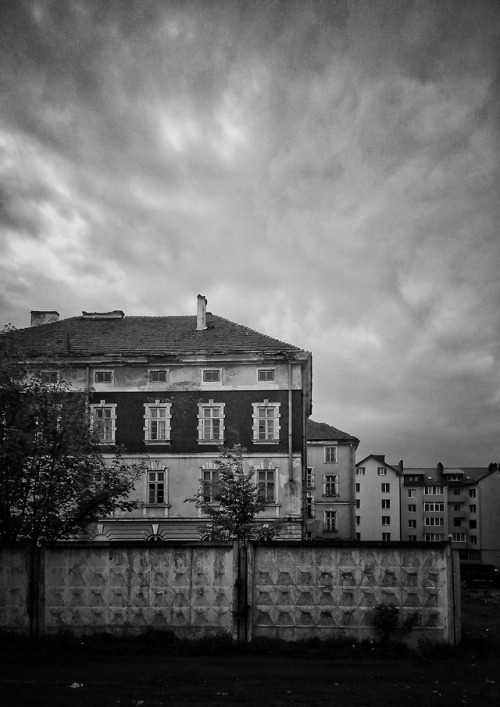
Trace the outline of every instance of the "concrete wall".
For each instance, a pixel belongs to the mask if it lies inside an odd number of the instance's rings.
[[[452,643],[459,639],[454,603],[454,587],[451,548],[445,542],[434,547],[397,544],[306,544],[297,542],[253,545],[249,548],[247,577],[249,613],[247,630],[249,637],[266,636],[295,640],[303,638],[350,637],[354,639],[374,638],[373,609],[379,603],[395,603],[403,619],[414,611],[419,614],[418,624],[408,639],[414,643],[421,637]],[[235,592],[237,554],[233,545],[217,543],[196,544],[94,543],[67,542],[42,548],[39,617],[40,633],[50,633],[65,630],[80,634],[102,631],[138,633],[148,629],[170,629],[180,636],[192,638],[208,634],[225,633],[236,637],[238,630],[236,611],[241,600]],[[28,634],[30,623],[26,608],[28,589],[29,561],[22,548],[0,547],[0,629]]]

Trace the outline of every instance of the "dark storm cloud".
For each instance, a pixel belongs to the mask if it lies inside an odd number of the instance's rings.
[[[485,464],[500,454],[493,426],[500,404],[498,243],[500,7],[494,2],[339,2],[329,1],[154,2],[81,0],[72,2],[8,2],[1,5],[0,216],[4,320],[26,326],[29,309],[59,309],[64,317],[86,310],[124,309],[128,314],[192,314],[196,292],[207,294],[210,310],[311,350],[314,358],[314,416],[361,437],[360,454],[381,453],[415,464]]]

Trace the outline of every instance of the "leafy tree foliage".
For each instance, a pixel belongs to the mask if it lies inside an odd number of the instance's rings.
[[[204,482],[194,497],[185,499],[186,502],[195,502],[210,521],[198,530],[202,536],[214,540],[236,540],[245,546],[250,539],[263,538],[272,538],[279,533],[280,523],[276,521],[263,523],[256,522],[255,517],[266,508],[266,501],[254,479],[254,470],[244,471],[242,454],[244,450],[239,446],[229,449],[223,449],[220,458],[215,461],[214,480],[210,482]]]
[[[140,467],[129,467],[117,456],[111,466],[107,466],[93,443],[89,422],[87,400],[84,393],[71,391],[65,380],[47,381],[42,375],[32,373],[21,363],[22,357],[6,338],[0,342],[0,541],[29,541],[54,540],[68,538],[117,508],[130,510],[137,505],[127,497],[141,471]]]

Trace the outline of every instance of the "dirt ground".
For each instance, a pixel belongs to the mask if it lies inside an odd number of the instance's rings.
[[[244,705],[260,707],[290,705],[399,705],[403,703],[421,706],[498,705],[500,701],[500,590],[486,591],[464,591],[462,604],[463,620],[463,642],[461,648],[412,653],[390,649],[344,646],[329,654],[321,649],[308,648],[303,654],[278,652],[271,644],[256,653],[208,647],[206,654],[187,655],[99,651],[83,652],[76,650],[42,652],[14,647],[0,651],[0,706],[5,707],[65,706],[78,707],[146,707],[169,705]]]

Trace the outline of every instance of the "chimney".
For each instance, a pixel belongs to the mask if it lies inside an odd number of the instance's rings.
[[[59,321],[59,313],[56,311],[50,310],[52,311],[31,311],[31,327],[47,324]]]
[[[399,465],[399,469],[402,473],[404,470],[404,461],[402,460],[400,460]]]
[[[206,313],[207,299],[202,295],[198,294],[197,299],[197,326],[196,328],[198,331],[207,329],[206,322]]]

